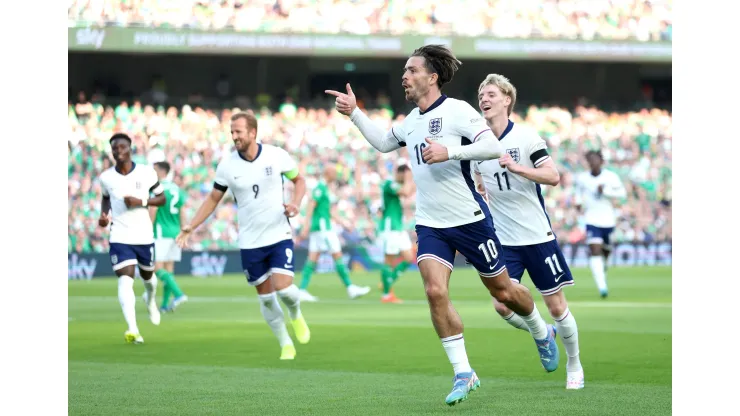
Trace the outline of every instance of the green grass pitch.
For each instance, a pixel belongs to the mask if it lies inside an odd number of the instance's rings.
[[[350,301],[336,275],[316,275],[309,290],[322,301],[301,306],[313,334],[309,345],[296,344],[297,354],[295,361],[280,361],[278,343],[261,316],[255,292],[240,275],[206,279],[179,276],[177,280],[192,300],[173,313],[164,315],[160,327],[151,325],[140,297],[144,286],[136,282],[138,323],[145,345],[124,344],[125,323],[118,303],[116,280],[69,281],[68,389],[70,415],[405,415],[417,414],[516,415],[671,415],[672,340],[671,329],[671,269],[654,267],[609,269],[610,299],[601,301],[588,270],[574,269],[576,285],[564,290],[578,324],[586,387],[580,391],[565,391],[565,351],[558,339],[561,350],[560,368],[554,373],[545,373],[539,362],[534,342],[528,334],[509,326],[495,314],[488,294],[472,270],[455,271],[450,284],[451,299],[464,321],[467,353],[483,384],[468,400],[451,408],[443,403],[452,386],[452,368],[432,327],[419,273],[407,272],[399,280],[394,292],[406,302],[400,305],[380,304],[377,273],[354,273],[353,282],[372,286],[373,291],[361,300]],[[552,322],[538,293],[533,292],[541,313]]]

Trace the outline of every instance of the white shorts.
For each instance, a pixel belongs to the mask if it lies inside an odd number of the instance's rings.
[[[154,241],[155,253],[155,262],[180,262],[182,253],[180,247],[176,243],[175,239],[171,238],[159,238]]]
[[[309,252],[318,252],[322,253],[327,252],[331,254],[337,253],[341,251],[341,245],[337,234],[333,231],[317,231],[315,232],[311,232],[309,238]]]
[[[406,231],[384,231],[380,233],[379,238],[383,245],[384,254],[389,255],[398,255],[402,252],[412,249],[412,244],[409,235]]]

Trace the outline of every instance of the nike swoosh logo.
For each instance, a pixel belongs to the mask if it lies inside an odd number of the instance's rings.
[[[561,275],[556,277],[555,280],[556,283],[560,281],[559,280],[563,277],[562,273]]]
[[[574,333],[575,334],[571,334],[571,335],[567,337],[563,337],[563,339],[568,339],[572,337],[572,336],[576,334]]]
[[[292,265],[290,265],[286,263],[285,265],[284,263],[284,267],[287,268],[292,268]]]
[[[408,132],[408,134],[412,134],[415,130],[412,130]]]
[[[489,266],[489,269],[492,270],[493,270],[495,266]]]

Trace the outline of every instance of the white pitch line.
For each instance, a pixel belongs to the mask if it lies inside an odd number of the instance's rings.
[[[672,308],[672,303],[666,302],[627,302],[607,301],[568,301],[569,306],[585,308]],[[189,296],[188,303],[257,303],[258,299],[252,296],[236,297],[205,297]],[[315,304],[358,305],[380,305],[379,301],[375,300],[363,299],[352,300],[346,299],[322,299]],[[118,301],[118,297],[108,296],[69,296],[68,299],[70,304],[77,302],[103,302]],[[457,301],[452,300],[455,305],[488,305],[488,301],[473,301],[469,300]],[[392,306],[396,307],[407,305],[427,305],[427,301],[423,300],[404,300],[402,304]]]

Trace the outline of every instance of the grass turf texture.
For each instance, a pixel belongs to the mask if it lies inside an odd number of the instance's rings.
[[[140,297],[144,286],[137,280],[137,317],[145,345],[127,345],[122,338],[126,327],[117,298],[116,280],[69,281],[69,345],[68,378],[70,415],[276,415],[281,414],[352,415],[466,414],[671,415],[671,269],[654,267],[609,269],[610,298],[601,300],[587,269],[575,269],[576,286],[564,289],[577,322],[587,387],[579,391],[565,391],[565,350],[560,340],[561,360],[558,371],[548,374],[542,370],[531,335],[511,327],[496,315],[487,292],[472,270],[455,271],[450,284],[451,299],[464,321],[467,354],[482,383],[467,401],[450,408],[443,403],[452,386],[452,369],[431,324],[420,276],[415,272],[404,273],[394,290],[406,303],[399,305],[379,303],[379,273],[353,273],[354,283],[372,286],[373,291],[365,297],[351,302],[336,275],[315,275],[310,289],[322,302],[301,304],[313,335],[309,345],[296,344],[297,354],[295,361],[280,361],[277,341],[261,316],[255,290],[240,276],[204,279],[178,277],[178,281],[191,300],[172,314],[165,314],[159,327],[152,326]],[[543,316],[552,322],[540,297],[525,277]]]

